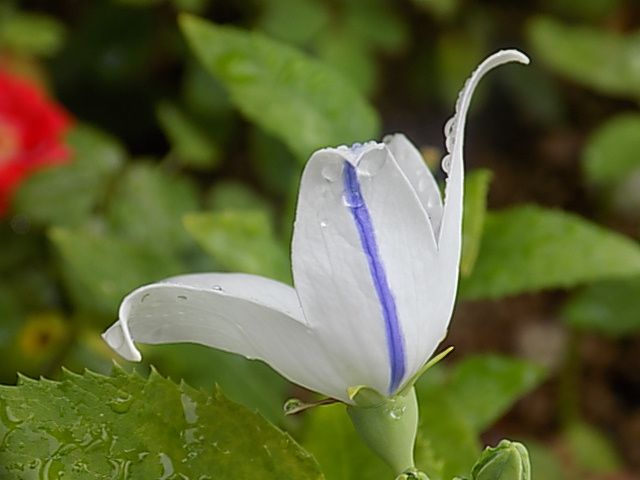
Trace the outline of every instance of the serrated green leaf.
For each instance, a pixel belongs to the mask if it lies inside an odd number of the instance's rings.
[[[492,298],[548,288],[566,288],[594,281],[634,275],[640,273],[640,248],[636,243],[620,234],[607,230],[573,214],[556,210],[545,209],[531,205],[511,208],[497,213],[490,212],[487,216],[479,255],[472,275],[461,280],[461,295],[465,298]]]
[[[148,379],[116,369],[110,378],[88,372],[82,375],[66,373],[61,382],[24,380],[16,387],[0,386],[0,478],[30,478],[35,475],[55,476],[78,479],[98,479],[127,478],[144,479],[175,478],[226,479],[234,478],[287,479],[322,479],[316,462],[287,435],[282,433],[256,414],[227,400],[220,392],[210,394],[193,389],[185,384],[177,385],[153,372]]]
[[[478,355],[465,358],[454,367],[449,380],[449,393],[454,400],[460,413],[474,429],[479,434],[489,427],[497,420],[520,398],[540,384],[544,377],[544,371],[541,367],[519,359],[495,355]]]
[[[565,25],[550,17],[536,17],[527,25],[527,35],[536,57],[540,59],[556,72],[573,80],[605,94],[625,97],[640,98],[640,71],[635,64],[640,46],[640,33],[636,32],[625,35],[614,32],[587,27]]]
[[[315,408],[304,413],[306,424],[302,444],[318,461],[327,480],[356,480],[365,479],[378,480],[390,479],[394,477],[392,470],[366,446],[355,430],[345,410],[344,405],[329,405]]]
[[[630,335],[640,331],[640,277],[632,277],[632,278],[600,282],[589,285],[575,294],[565,305],[562,312],[562,316],[566,323],[577,329],[592,331],[614,337]]]
[[[182,216],[198,208],[197,190],[187,177],[165,172],[161,167],[150,164],[140,163],[129,167],[112,192],[107,214],[109,220],[115,231],[124,239],[159,253],[174,254],[190,244],[190,240],[182,225]]]
[[[157,346],[147,345],[142,346],[145,360],[157,367],[171,378],[184,380],[194,387],[209,388],[215,383],[221,387],[230,399],[252,409],[257,409],[265,418],[274,423],[282,423],[284,417],[283,410],[287,390],[291,389],[291,384],[264,363],[256,360],[249,360],[241,356],[196,344],[173,344]]]
[[[228,88],[232,100],[244,115],[286,143],[301,161],[306,161],[310,153],[321,147],[366,140],[377,137],[380,122],[375,112],[350,84],[332,69],[292,48],[261,35],[225,26],[219,26],[191,16],[183,15],[180,22],[183,31],[196,55],[211,74],[215,75]]]
[[[84,230],[72,230],[60,228],[55,228],[49,231],[49,237],[55,247],[60,258],[64,279],[70,294],[79,309],[90,312],[100,313],[111,319],[116,315],[118,306],[123,297],[135,288],[182,272],[182,266],[171,256],[160,253],[143,245],[139,245],[128,242],[109,234]]]
[[[18,213],[24,215],[31,221],[46,225],[73,226],[81,224],[97,205],[103,201],[110,182],[123,163],[126,154],[121,145],[106,134],[87,126],[78,126],[69,132],[67,142],[72,152],[72,158],[70,163],[45,169],[31,176],[21,184],[14,198],[14,210]]]
[[[590,138],[583,151],[583,161],[586,177],[592,184],[607,187],[612,187],[622,181],[632,173],[640,168],[640,159],[637,154],[640,149],[640,114],[626,114],[612,118],[598,128]]]
[[[257,210],[252,211],[244,210],[226,210],[221,212],[211,212],[190,214],[184,217],[185,228],[201,246],[208,253],[227,270],[262,275],[285,282],[290,282],[291,276],[289,258],[285,249],[276,239],[268,212]]]
[[[465,182],[463,217],[462,255],[460,266],[461,276],[470,276],[476,261],[480,247],[486,214],[487,204],[487,195],[492,174],[489,170],[477,170],[472,172],[466,177]]]

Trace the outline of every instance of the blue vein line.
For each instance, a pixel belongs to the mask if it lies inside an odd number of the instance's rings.
[[[352,164],[345,161],[344,176],[344,189],[345,201],[355,221],[362,247],[367,258],[369,269],[381,308],[385,323],[386,338],[390,361],[391,375],[389,393],[394,393],[400,385],[405,373],[405,359],[403,338],[398,318],[396,304],[386,276],[385,270],[380,257],[371,217],[362,195],[356,171]]]

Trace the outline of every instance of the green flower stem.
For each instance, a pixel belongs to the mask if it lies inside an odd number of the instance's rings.
[[[418,406],[416,398],[415,389],[412,388],[404,394],[388,398],[381,397],[381,403],[372,404],[368,389],[363,389],[353,397],[357,405],[348,405],[347,411],[357,431],[370,448],[393,468],[399,475],[400,479],[409,479],[413,478],[424,480],[427,476],[419,476],[420,472],[415,469],[413,451],[417,432],[418,420]]]

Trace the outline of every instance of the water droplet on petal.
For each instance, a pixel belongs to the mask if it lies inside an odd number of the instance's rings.
[[[350,208],[354,208],[361,207],[364,202],[361,194],[357,192],[348,192],[343,195],[343,201],[344,205]]]
[[[176,297],[180,300],[187,300],[187,296],[183,295],[179,295]]]
[[[326,165],[322,168],[322,175],[327,181],[332,182],[336,181],[341,175],[343,166],[341,162],[333,162]]]
[[[224,291],[222,287],[219,285],[214,285],[210,288],[215,291],[222,292]]]
[[[320,223],[320,227],[322,228],[326,228],[328,225],[329,224],[325,221],[321,221]]]
[[[365,176],[373,176],[377,174],[383,167],[385,163],[387,158],[387,154],[386,150],[379,150],[375,151],[371,151],[362,158],[358,164],[358,172]]]
[[[449,174],[451,165],[451,155],[448,154],[443,157],[441,164],[442,169],[445,173]]]

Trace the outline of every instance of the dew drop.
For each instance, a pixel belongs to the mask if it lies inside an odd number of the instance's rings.
[[[361,194],[357,192],[348,192],[343,195],[343,201],[344,205],[348,207],[353,208],[361,207],[364,202]]]
[[[183,301],[187,300],[187,296],[183,295],[179,295],[176,297],[180,300],[184,300]]]
[[[294,413],[300,409],[304,404],[302,401],[296,398],[291,398],[286,401],[283,407],[283,408],[285,415],[290,415]]]
[[[451,161],[451,155],[448,154],[443,157],[441,164],[442,169],[445,173],[449,174],[450,173]]]
[[[140,300],[140,303],[143,303],[150,295],[150,293],[147,293],[143,295]]]
[[[330,182],[336,181],[340,176],[342,172],[343,167],[342,162],[333,162],[323,167],[322,171],[322,175],[324,179]]]
[[[167,480],[174,472],[174,468],[171,459],[167,454],[163,453],[159,453],[160,462],[163,468],[163,473],[159,480]]]
[[[383,167],[386,161],[387,157],[386,150],[376,150],[378,151],[373,151],[364,156],[358,164],[358,172],[364,176],[373,176],[377,174]]]
[[[329,224],[325,221],[321,221],[320,223],[320,227],[322,228],[326,228],[328,225]]]
[[[112,400],[107,403],[113,412],[122,414],[128,412],[133,402],[133,398],[130,394],[122,397],[120,397]]]
[[[392,419],[397,420],[399,420],[404,414],[406,410],[406,406],[402,405],[398,405],[392,407],[389,413]]]
[[[186,394],[182,393],[181,396],[181,401],[183,409],[184,416],[187,423],[192,424],[196,423],[198,420],[197,407],[197,403],[190,397]]]
[[[210,288],[215,291],[222,292],[224,291],[222,287],[219,285],[214,285]]]

